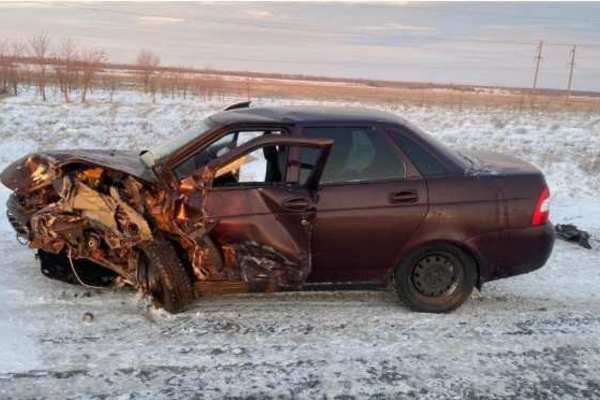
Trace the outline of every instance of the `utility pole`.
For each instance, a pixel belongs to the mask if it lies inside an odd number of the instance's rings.
[[[251,78],[249,72],[247,72],[246,79],[246,88],[247,100],[250,101],[251,99]]]
[[[543,59],[542,55],[543,45],[543,41],[540,41],[538,46],[537,49],[537,54],[535,58],[536,62],[535,74],[534,76],[533,85],[533,89],[536,89],[538,80],[539,71],[542,59]]]
[[[575,62],[575,57],[577,45],[573,45],[573,46],[570,52],[570,60],[569,64],[570,68],[568,82],[568,89],[567,97],[570,97],[571,93],[573,77]]]

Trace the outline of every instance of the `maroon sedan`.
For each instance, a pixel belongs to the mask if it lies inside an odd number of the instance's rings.
[[[239,104],[205,119],[196,130],[143,153],[100,150],[48,151],[31,154],[13,163],[2,173],[1,182],[15,191],[8,203],[8,215],[22,241],[38,251],[43,273],[49,277],[91,286],[127,284],[146,292],[169,311],[181,311],[194,297],[220,293],[285,290],[346,285],[393,285],[402,301],[416,311],[443,312],[455,309],[485,282],[532,271],[543,266],[552,251],[554,236],[548,217],[548,190],[543,174],[532,165],[512,157],[490,153],[450,151],[398,116],[373,110],[314,107],[257,107]]]

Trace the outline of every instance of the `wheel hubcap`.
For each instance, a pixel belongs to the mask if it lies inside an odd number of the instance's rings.
[[[458,285],[459,277],[459,268],[454,264],[450,258],[444,255],[428,255],[420,260],[415,266],[412,273],[412,280],[415,287],[420,294],[431,297],[436,297],[451,294],[455,290]]]

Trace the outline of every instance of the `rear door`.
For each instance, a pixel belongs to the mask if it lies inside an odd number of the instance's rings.
[[[311,269],[310,249],[312,226],[316,212],[315,191],[332,141],[267,135],[253,140],[210,162],[204,170],[199,189],[187,195],[185,201],[187,208],[183,229],[192,234],[199,226],[210,227],[210,237],[221,246],[225,260],[225,271],[207,271],[207,280],[237,280],[259,285],[267,283],[276,287],[297,287],[304,283]],[[288,170],[292,169],[288,157],[289,153],[303,151],[311,154],[313,162],[304,166],[310,170],[304,180],[292,183],[288,181]]]
[[[369,125],[341,125],[337,126],[308,126],[303,128],[303,138],[329,138],[335,143],[323,172],[319,189],[319,200],[312,239],[313,268],[308,282],[369,282],[381,280],[387,270],[396,263],[402,246],[414,233],[426,215],[428,208],[428,195],[426,182],[386,132]],[[308,157],[300,155],[301,162]]]

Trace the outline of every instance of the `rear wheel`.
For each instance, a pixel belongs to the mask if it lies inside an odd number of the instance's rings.
[[[394,280],[394,285],[400,299],[410,308],[417,311],[437,313],[452,311],[464,303],[472,293],[477,277],[477,270],[474,260],[463,251],[455,246],[442,244],[432,246],[414,253],[401,263],[395,271]]]
[[[160,240],[141,247],[140,258],[138,269],[138,280],[145,292],[150,293],[155,302],[169,312],[174,313],[182,312],[193,300],[193,291],[190,278],[185,268],[172,245],[168,241]]]

